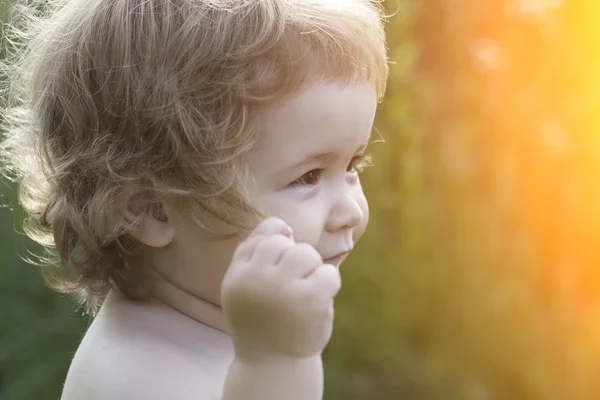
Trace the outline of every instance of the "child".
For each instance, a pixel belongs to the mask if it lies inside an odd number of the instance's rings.
[[[321,353],[331,335],[334,297],[340,287],[339,266],[365,230],[369,211],[359,180],[377,103],[383,96],[388,71],[380,7],[370,0],[71,0],[44,18],[15,19],[13,33],[27,33],[23,48],[12,61],[11,96],[5,111],[5,139],[1,147],[6,174],[20,183],[20,201],[31,216],[27,229],[31,237],[56,250],[58,271],[47,279],[56,290],[74,295],[96,316],[74,356],[64,387],[62,400],[155,399],[262,399],[321,399],[323,387]],[[31,9],[47,10],[34,4],[17,15],[33,16]]]

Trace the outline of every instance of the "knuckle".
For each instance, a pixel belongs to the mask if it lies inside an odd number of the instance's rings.
[[[335,266],[329,264],[325,264],[319,267],[320,271],[320,275],[324,281],[325,281],[329,284],[334,288],[341,288],[341,277],[339,271]]]
[[[342,282],[341,277],[338,271],[336,271],[336,272],[332,279],[333,279],[333,281],[332,283],[334,288],[338,291],[340,290],[342,286]]]
[[[249,246],[249,242],[247,241],[245,241],[240,244],[237,247],[234,252],[232,259],[234,260],[240,257],[240,255],[244,253],[248,248]]]
[[[293,242],[288,238],[285,236],[281,234],[277,234],[268,238],[266,241],[270,243],[270,245],[280,247],[288,247],[293,246]]]
[[[257,246],[257,252],[270,251],[279,249],[282,250],[290,247],[294,244],[290,239],[280,234],[276,234],[263,239]]]
[[[232,260],[236,260],[240,258],[242,254],[246,253],[260,241],[260,237],[252,237],[248,238],[238,245],[234,252],[232,259]]]
[[[275,217],[268,217],[261,225],[261,226],[273,229],[282,228],[285,224],[285,222],[279,218]]]
[[[320,255],[315,248],[311,245],[307,243],[301,243],[296,245],[298,254],[314,263],[322,263],[322,259]]]
[[[281,219],[280,218],[271,216],[272,217],[269,217],[265,220],[269,223],[281,225],[285,224],[285,222]]]
[[[239,259],[244,252],[244,248],[240,245],[235,250],[232,256],[232,263]]]
[[[285,225],[284,221],[278,218],[274,217],[269,217],[258,224],[253,231],[251,235],[267,235],[275,231],[279,230]]]

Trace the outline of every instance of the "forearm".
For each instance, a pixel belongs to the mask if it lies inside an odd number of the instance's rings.
[[[247,360],[239,357],[233,361],[226,379],[222,400],[322,400],[323,392],[323,369],[321,355],[305,359],[297,358],[288,358],[254,361]]]

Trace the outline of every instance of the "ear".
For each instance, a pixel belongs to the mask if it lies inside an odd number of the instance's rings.
[[[175,230],[173,225],[166,213],[162,202],[159,200],[148,191],[143,191],[132,194],[127,200],[124,215],[125,219],[130,222],[137,221],[134,230],[129,234],[142,243],[151,247],[164,247],[171,243],[174,238]]]

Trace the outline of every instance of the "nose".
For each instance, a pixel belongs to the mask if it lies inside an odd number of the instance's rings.
[[[326,224],[325,229],[330,232],[334,232],[342,230],[352,229],[360,223],[364,216],[363,210],[360,207],[354,194],[352,189],[346,188],[342,193],[335,197],[334,202],[333,200]]]

